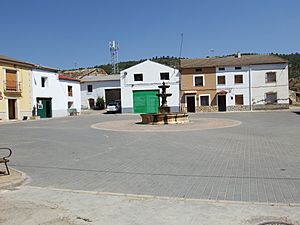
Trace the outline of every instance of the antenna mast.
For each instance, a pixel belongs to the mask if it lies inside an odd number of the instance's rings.
[[[110,40],[109,45],[111,56],[112,72],[114,74],[115,74],[119,73],[118,61],[118,57],[119,43],[116,41],[111,41]]]

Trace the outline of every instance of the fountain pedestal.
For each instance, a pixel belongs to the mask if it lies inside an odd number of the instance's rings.
[[[188,115],[184,113],[170,113],[170,108],[167,104],[167,97],[169,97],[173,94],[167,93],[166,92],[166,88],[170,88],[170,85],[166,85],[164,81],[163,84],[159,86],[158,87],[162,89],[162,93],[156,95],[162,99],[162,103],[160,107],[159,108],[159,113],[143,114],[141,114],[143,124],[150,124],[154,125],[167,124],[180,124],[187,123],[189,122]]]
[[[189,122],[188,115],[183,113],[167,113],[163,114],[160,113],[156,114],[141,114],[142,119],[142,123],[145,124],[159,125],[166,124],[182,124],[187,123]]]

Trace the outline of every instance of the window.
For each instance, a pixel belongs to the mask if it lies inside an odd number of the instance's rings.
[[[225,85],[225,76],[218,76],[217,79],[218,84],[221,85]]]
[[[234,76],[235,82],[235,84],[242,84],[243,82],[243,75],[236,75]]]
[[[238,66],[234,68],[236,69],[234,70],[241,70],[243,68],[239,66]]]
[[[266,75],[266,83],[269,83],[276,82],[276,72],[267,72]]]
[[[17,71],[13,70],[6,70],[6,90],[9,91],[17,91]]]
[[[163,72],[165,73],[160,73],[160,79],[163,80],[169,80],[169,73],[167,72]]]
[[[209,96],[200,96],[200,105],[203,106],[209,106]]]
[[[243,101],[243,95],[235,95],[235,105],[243,105],[244,104]]]
[[[134,74],[134,81],[143,81],[143,74]]]
[[[195,76],[194,79],[194,86],[204,86],[204,80],[203,76]]]
[[[93,86],[91,85],[87,85],[87,88],[88,92],[93,92]]]
[[[46,87],[47,85],[47,77],[41,77],[41,87]]]
[[[72,86],[68,86],[68,96],[71,96],[69,97],[73,96],[72,90]]]
[[[266,94],[266,103],[269,104],[273,104],[277,103],[277,93],[271,92],[267,93]]]
[[[198,68],[194,70],[196,71],[194,72],[202,72],[202,68]]]
[[[225,68],[223,67],[218,68],[219,71],[225,71]]]
[[[73,102],[69,101],[68,104],[68,109],[71,109],[73,106],[74,105]]]

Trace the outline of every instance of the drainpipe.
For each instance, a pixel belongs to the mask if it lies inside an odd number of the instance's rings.
[[[251,65],[249,65],[249,101],[250,111],[252,111],[252,95],[251,90],[252,92],[251,87],[251,68],[252,70]]]

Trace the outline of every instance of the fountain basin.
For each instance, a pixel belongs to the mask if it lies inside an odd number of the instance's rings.
[[[160,125],[167,124],[182,124],[187,123],[189,122],[188,115],[184,113],[152,113],[148,114],[140,114],[140,115],[142,118],[142,124]]]

